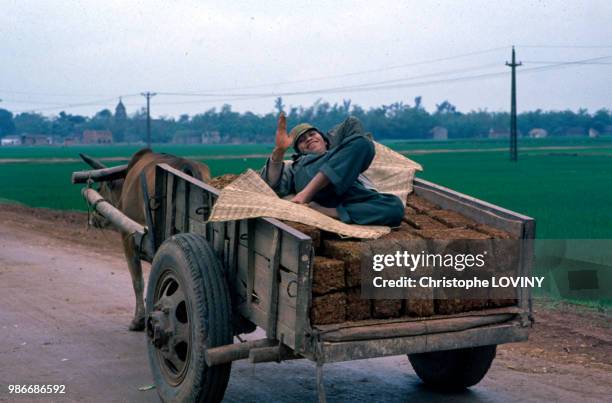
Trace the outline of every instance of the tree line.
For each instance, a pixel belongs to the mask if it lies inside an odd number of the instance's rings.
[[[486,109],[460,113],[448,100],[436,105],[435,110],[429,111],[423,107],[421,97],[417,97],[412,105],[401,102],[365,109],[349,100],[332,104],[320,100],[307,107],[285,107],[281,98],[274,100],[275,111],[263,115],[250,112],[235,112],[229,104],[190,116],[186,114],[177,117],[160,117],[152,120],[152,141],[157,142],[171,142],[175,136],[210,134],[216,133],[222,142],[273,142],[278,112],[282,109],[287,115],[289,126],[302,122],[308,122],[326,132],[349,115],[357,116],[377,139],[422,139],[431,138],[431,129],[438,126],[448,129],[448,138],[484,138],[492,130],[500,132],[508,131],[510,118],[508,112],[493,112]],[[85,116],[61,112],[53,116],[46,116],[39,113],[27,112],[15,114],[5,109],[0,109],[0,137],[22,133],[53,135],[62,138],[78,136],[85,130],[109,130],[113,132],[115,142],[132,141],[141,141],[146,138],[146,111],[142,109],[119,120],[113,114],[109,109],[104,109],[91,116]],[[563,136],[569,133],[586,133],[590,128],[603,132],[612,130],[612,111],[603,109],[590,113],[585,109],[558,111],[544,111],[538,110],[518,114],[518,128],[524,135],[534,128],[546,129],[550,136]]]

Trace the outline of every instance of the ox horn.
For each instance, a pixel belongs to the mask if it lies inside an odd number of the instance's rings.
[[[82,153],[79,153],[80,157],[84,160],[83,161],[95,169],[103,169],[108,167],[102,163],[98,160],[92,157]]]

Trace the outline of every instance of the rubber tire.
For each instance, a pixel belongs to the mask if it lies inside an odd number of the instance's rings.
[[[221,265],[205,238],[192,234],[179,234],[168,239],[160,247],[153,260],[147,290],[146,306],[147,318],[152,309],[157,281],[167,268],[171,268],[174,274],[182,280],[185,296],[189,306],[192,342],[190,351],[191,355],[188,370],[182,382],[175,386],[168,384],[162,374],[157,361],[156,349],[150,341],[147,342],[149,362],[158,394],[162,402],[220,402],[223,398],[231,371],[231,363],[208,367],[205,362],[204,355],[205,348],[233,344],[230,296]]]
[[[482,380],[488,371],[496,354],[496,345],[489,345],[469,348],[414,354],[409,354],[408,357],[415,371],[419,377],[425,384],[433,389],[451,391],[462,390],[476,384]]]

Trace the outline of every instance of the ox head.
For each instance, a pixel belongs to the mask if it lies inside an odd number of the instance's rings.
[[[118,208],[123,186],[123,179],[116,179],[107,181],[99,182],[96,191],[106,200],[114,206]],[[111,225],[110,221],[100,214],[93,210],[91,217],[91,224],[97,228],[109,228]],[[83,161],[94,169],[101,169],[108,167],[98,160],[90,156],[83,154],[79,154]]]

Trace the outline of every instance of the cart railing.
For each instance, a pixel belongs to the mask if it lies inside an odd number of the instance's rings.
[[[189,232],[203,235],[215,251],[223,265],[232,297],[232,304],[236,312],[265,330],[267,339],[279,340],[297,352],[302,352],[306,349],[305,337],[309,332],[308,308],[310,301],[311,277],[310,272],[313,255],[311,238],[276,219],[260,218],[211,223],[207,222],[219,192],[213,187],[165,164],[157,166],[155,194],[154,227],[157,248],[166,239],[177,233]]]
[[[481,224],[485,224],[507,232],[521,240],[520,251],[520,262],[517,273],[518,276],[529,276],[532,272],[534,252],[535,228],[535,219],[458,192],[422,179],[416,178],[414,184],[414,193],[445,209],[453,210]],[[520,287],[516,288],[518,304],[530,317],[532,312],[531,301],[531,290]]]
[[[311,238],[278,220],[269,218],[256,218],[225,222],[207,222],[220,190],[165,164],[156,166],[156,186],[144,204],[152,221],[145,227],[129,221],[128,226],[140,241],[142,257],[150,261],[162,243],[177,233],[196,233],[206,238],[222,264],[230,291],[234,315],[240,315],[265,330],[267,339],[250,344],[218,347],[209,353],[210,362],[221,362],[251,356],[253,362],[302,356],[321,362],[341,361],[389,355],[424,352],[525,340],[531,312],[529,291],[517,288],[517,306],[447,316],[370,320],[339,325],[311,326],[310,319],[312,265],[314,252]],[[535,223],[533,219],[417,178],[414,193],[446,209],[458,212],[479,223],[487,224],[510,233],[522,241],[518,275],[530,275],[531,269]],[[99,195],[89,189],[84,191],[94,205]],[[118,222],[122,220],[120,212],[110,209]]]

